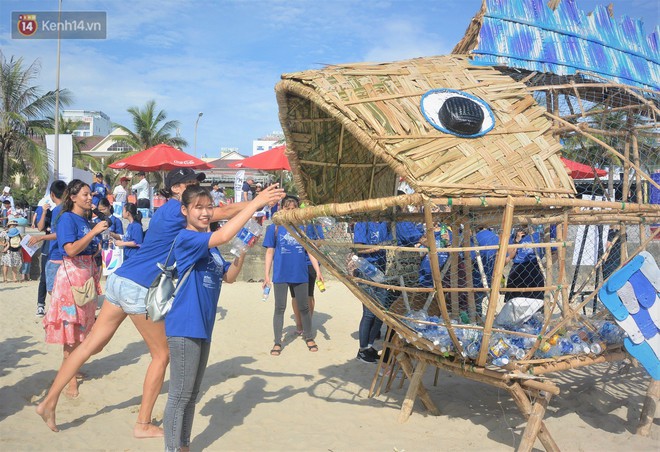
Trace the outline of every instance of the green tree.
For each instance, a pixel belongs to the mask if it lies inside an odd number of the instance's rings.
[[[118,141],[123,141],[136,151],[123,153],[122,158],[138,151],[144,150],[159,144],[167,144],[179,148],[186,146],[188,144],[186,140],[173,134],[180,125],[180,122],[175,120],[166,121],[167,117],[167,113],[163,110],[157,111],[155,100],[149,100],[142,109],[136,106],[126,109],[132,117],[134,131],[125,126],[118,124],[114,125],[124,131],[127,135],[116,136]]]
[[[47,153],[45,147],[37,143],[34,138],[41,138],[49,123],[43,118],[52,113],[55,105],[56,91],[49,91],[42,95],[39,87],[33,84],[41,69],[38,59],[25,68],[23,58],[11,57],[8,61],[0,50],[0,180],[5,184],[9,183],[9,178],[14,172],[19,171],[43,180],[47,174]],[[59,91],[60,104],[65,105],[71,103],[71,93],[65,89]]]

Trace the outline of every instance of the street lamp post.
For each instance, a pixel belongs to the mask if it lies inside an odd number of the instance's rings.
[[[199,119],[203,116],[203,112],[199,112],[195,123],[194,134],[194,151],[195,157],[197,154],[197,129],[199,121]]]

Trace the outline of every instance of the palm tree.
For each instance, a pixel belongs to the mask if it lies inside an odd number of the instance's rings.
[[[156,111],[156,104],[154,99],[147,102],[142,110],[136,106],[126,109],[132,116],[134,131],[125,126],[118,124],[113,125],[124,131],[127,135],[116,136],[118,141],[123,141],[137,151],[144,150],[159,144],[167,144],[179,148],[187,146],[187,141],[180,137],[171,135],[180,127],[180,122],[175,120],[166,121],[162,126],[161,123],[166,120],[167,114],[164,110]],[[122,158],[130,154],[128,153],[123,153]]]
[[[8,61],[0,50],[0,179],[4,184],[8,183],[12,168],[23,169],[27,173],[42,179],[46,176],[48,166],[46,149],[35,142],[33,138],[42,136],[48,124],[43,118],[54,111],[56,92],[50,91],[42,95],[38,86],[31,85],[40,72],[40,65],[37,59],[27,67],[24,67],[23,58],[16,59],[12,56]],[[71,103],[71,93],[63,88],[59,93],[60,104],[65,105]]]

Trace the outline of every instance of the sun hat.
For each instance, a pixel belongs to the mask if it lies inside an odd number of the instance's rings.
[[[3,193],[8,193],[10,192],[10,188],[9,186],[5,186],[3,190]]]
[[[7,233],[8,237],[11,238],[19,235],[20,233],[18,229],[19,228],[13,227],[9,229]]]
[[[129,181],[132,179],[130,178],[125,176],[120,178],[120,182]]]
[[[171,188],[172,186],[192,180],[196,179],[200,182],[205,179],[205,173],[195,173],[195,171],[189,168],[179,168],[170,171],[165,178],[165,185],[167,189]]]

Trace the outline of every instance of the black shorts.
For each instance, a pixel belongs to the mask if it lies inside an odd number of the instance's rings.
[[[313,297],[314,295],[315,284],[317,276],[315,269],[312,265],[308,265],[308,297]],[[292,298],[295,297],[292,286],[289,284],[289,291]]]

